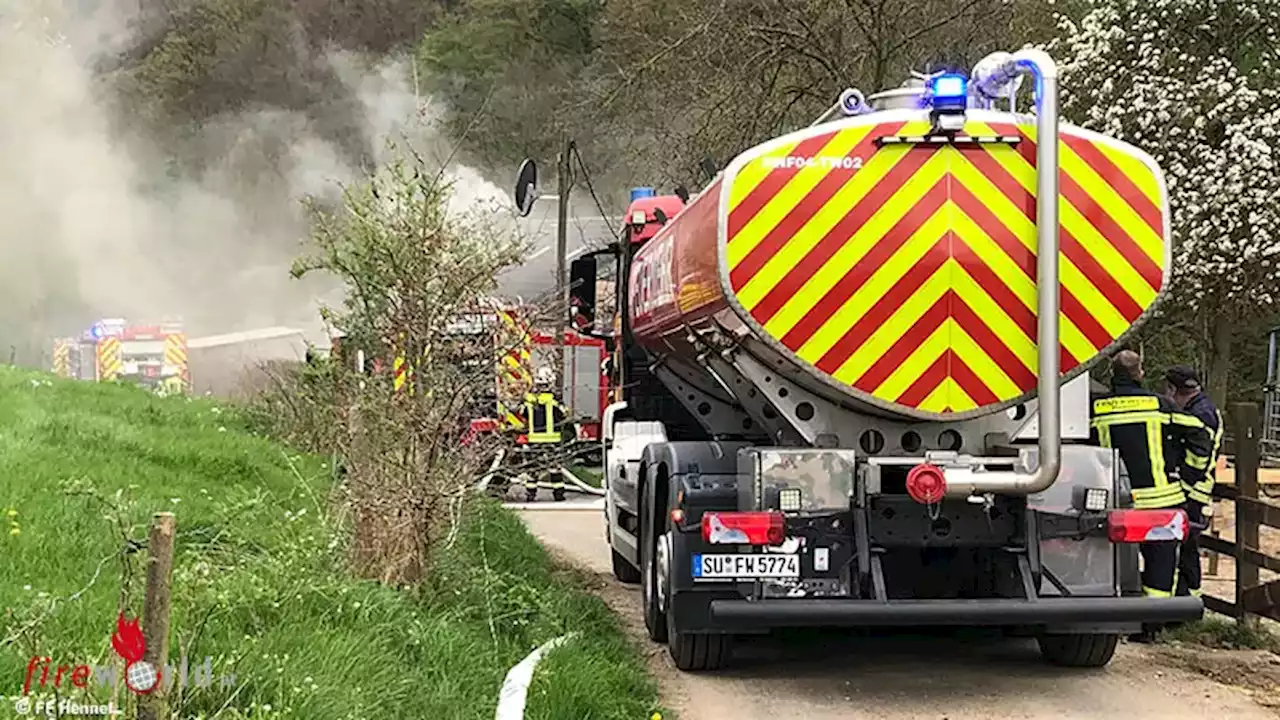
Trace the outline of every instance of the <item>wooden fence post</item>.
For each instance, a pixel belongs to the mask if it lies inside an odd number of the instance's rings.
[[[144,604],[143,633],[146,640],[146,648],[143,659],[151,664],[161,674],[159,686],[152,692],[139,698],[137,720],[166,720],[168,716],[165,684],[179,679],[167,677],[168,672],[165,667],[168,662],[171,588],[171,577],[176,519],[172,513],[162,512],[154,516],[148,540],[148,561]]]
[[[1261,419],[1258,405],[1254,403],[1233,403],[1230,408],[1236,452],[1235,463],[1235,483],[1239,497],[1255,500],[1259,497],[1258,486],[1258,473],[1260,462],[1260,449]],[[1251,619],[1244,609],[1245,591],[1259,585],[1259,568],[1246,560],[1246,550],[1259,550],[1259,523],[1247,502],[1236,504],[1235,527],[1235,596],[1238,607],[1237,622],[1244,625],[1256,622],[1256,618]]]

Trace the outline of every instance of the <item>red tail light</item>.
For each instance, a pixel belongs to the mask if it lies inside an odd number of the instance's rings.
[[[703,540],[709,543],[718,544],[781,545],[785,540],[784,515],[779,512],[708,512],[702,516],[701,525]]]
[[[945,495],[946,487],[945,476],[943,470],[934,465],[925,463],[917,466],[909,471],[906,480],[906,489],[910,497],[920,504],[932,504],[940,502]]]
[[[1187,514],[1181,509],[1127,509],[1111,511],[1108,515],[1108,536],[1113,543],[1136,543],[1162,541],[1181,541],[1187,536],[1188,526]]]
[[[521,434],[516,437],[516,443],[522,445],[528,443],[528,438],[526,434]]]

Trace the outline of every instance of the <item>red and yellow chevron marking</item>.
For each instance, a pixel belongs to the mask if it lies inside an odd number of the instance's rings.
[[[748,161],[732,180],[725,237],[729,285],[744,308],[774,338],[802,360],[866,396],[904,408],[938,414],[965,412],[1019,398],[1036,386],[1035,134],[1033,127],[968,122],[963,133],[973,136],[1021,135],[1019,144],[919,145],[874,145],[879,136],[928,134],[928,121],[848,127],[816,135]],[[1060,196],[1061,372],[1087,362],[1122,335],[1155,300],[1164,284],[1167,240],[1158,172],[1121,146],[1093,140],[1063,126],[1060,138]],[[788,155],[821,159],[809,165],[777,162]]]
[[[121,373],[123,369],[121,344],[119,339],[115,337],[108,337],[100,340],[96,346],[96,358],[97,372],[99,381],[108,381],[116,379]]]
[[[521,430],[525,428],[525,421],[520,412],[510,409],[503,402],[498,401],[498,414],[500,422],[503,428],[513,430]]]
[[[55,375],[62,377],[70,377],[71,373],[70,364],[70,344],[64,340],[55,340],[53,349],[52,368]]]
[[[498,334],[500,358],[498,368],[500,386],[508,392],[511,397],[520,397],[533,386],[532,365],[532,355],[534,340],[532,332],[516,315],[513,311],[499,310],[498,315],[503,321],[507,332]]]
[[[399,393],[411,388],[411,368],[404,355],[397,355],[393,361],[393,388],[394,392]]]
[[[164,364],[178,367],[178,375],[185,389],[189,380],[187,339],[185,333],[172,333],[164,336]]]

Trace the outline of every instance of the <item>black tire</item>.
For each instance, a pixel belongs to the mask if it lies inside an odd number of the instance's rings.
[[[682,671],[708,671],[717,670],[727,665],[732,655],[733,636],[724,634],[699,634],[679,632],[669,626],[668,633],[668,651],[676,667]]]
[[[643,615],[648,636],[652,641],[660,643],[667,641],[668,629],[666,614],[659,610],[656,596],[656,567],[653,559],[656,541],[652,532],[652,511],[648,502],[642,500],[642,507],[638,537],[640,545],[640,573],[643,581],[642,590]]]
[[[1068,635],[1042,635],[1037,638],[1043,659],[1052,664],[1065,667],[1096,668],[1108,665],[1116,650],[1120,635],[1112,634],[1070,634]]]
[[[681,631],[676,625],[675,614],[668,611],[663,619],[665,623],[665,637],[668,647],[668,652],[677,668],[682,671],[710,671],[719,669],[727,665],[731,657],[734,636],[727,634],[690,633]],[[666,595],[669,603],[673,602],[675,592],[674,583],[674,573],[668,573]],[[668,519],[667,532],[675,532]]]
[[[617,551],[612,549],[612,569],[614,577],[621,582],[627,584],[638,584],[642,578],[641,571],[634,566]]]

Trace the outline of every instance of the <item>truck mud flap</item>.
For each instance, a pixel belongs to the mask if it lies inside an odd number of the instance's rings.
[[[718,627],[912,626],[1015,626],[1179,622],[1199,619],[1203,614],[1203,602],[1197,597],[1150,598],[1146,597],[1078,597],[1074,598],[1043,598],[1033,601],[1014,599],[872,601],[827,599],[728,600],[720,599],[710,601],[710,621]]]

